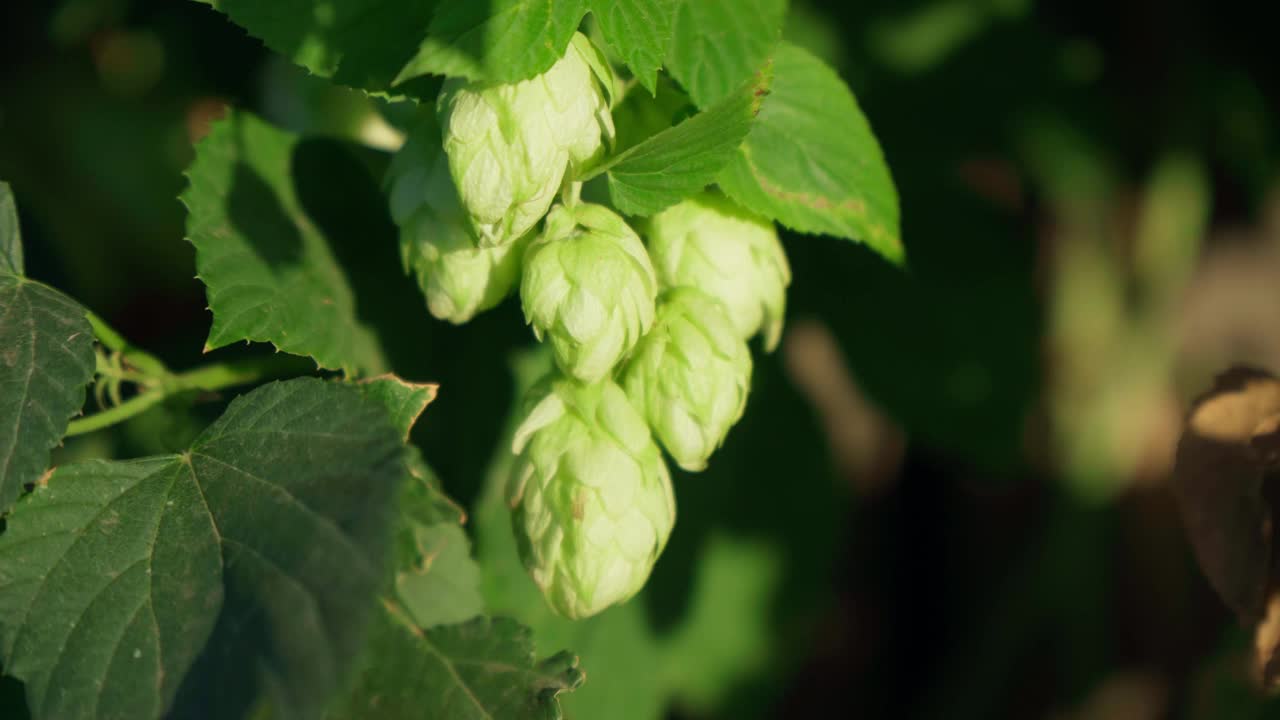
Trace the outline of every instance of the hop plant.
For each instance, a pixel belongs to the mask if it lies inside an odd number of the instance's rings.
[[[704,469],[710,456],[722,443],[730,428],[741,418],[749,391],[752,362],[749,348],[737,332],[722,305],[702,292],[692,288],[678,288],[663,294],[653,330],[641,341],[623,373],[623,385],[634,406],[646,417],[653,431],[679,466],[692,472]]]
[[[773,225],[719,195],[704,193],[667,209],[651,219],[648,230],[649,250],[663,287],[698,287],[723,303],[739,335],[746,340],[763,331],[766,349],[774,350],[780,337],[785,311],[785,293],[791,279],[790,267]]]
[[[549,213],[544,234],[530,245],[525,258],[521,295],[525,316],[539,339],[549,338],[558,364],[566,373],[586,383],[604,378],[650,329],[654,319],[657,284],[653,268],[640,238],[617,214],[599,205],[581,204],[569,209],[559,205]]]
[[[633,408],[621,388],[610,380],[587,386],[561,377],[544,381],[531,393],[530,409],[514,437],[513,450],[518,456],[507,494],[522,561],[554,610],[570,618],[584,618],[630,598],[643,587],[671,532],[676,515],[669,473],[642,417]]]
[[[568,172],[570,178],[599,157],[613,138],[614,130],[607,99],[597,78],[590,43],[579,34],[570,44],[565,56],[542,75],[511,85],[477,84],[458,79],[447,81],[439,97],[437,107],[450,169],[469,220],[481,246],[503,245],[524,235],[547,213]]]
[[[467,322],[479,312],[494,307],[511,292],[517,283],[524,240],[496,247],[478,247],[465,218],[445,159],[429,136],[434,135],[435,125],[429,124],[412,135],[398,154],[389,173],[393,218],[401,229],[401,255],[406,271],[414,272],[425,294],[430,312],[437,318],[458,324]]]

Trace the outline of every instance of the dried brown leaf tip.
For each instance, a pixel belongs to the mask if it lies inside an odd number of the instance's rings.
[[[1255,670],[1263,685],[1271,690],[1280,686],[1280,553],[1276,549],[1274,522],[1280,492],[1280,396],[1280,380],[1267,371],[1239,365],[1218,376],[1212,389],[1195,401],[1178,447],[1173,486],[1198,562],[1215,590],[1246,624],[1255,628]]]

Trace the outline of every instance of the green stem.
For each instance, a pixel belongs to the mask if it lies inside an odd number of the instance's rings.
[[[100,350],[96,353],[96,374],[105,378],[128,382],[143,386],[151,386],[164,381],[163,377],[154,377],[149,374],[122,369],[118,364],[113,364],[110,357]]]
[[[101,344],[108,349],[118,352],[123,360],[140,371],[159,380],[168,377],[171,373],[163,363],[152,355],[128,342],[123,336],[111,327],[101,318],[91,311],[85,312],[95,335]]]
[[[291,355],[278,354],[274,355],[219,363],[204,366],[175,375],[169,386],[169,394],[191,390],[214,391],[234,386],[254,383],[269,377],[298,372],[301,367],[311,367],[305,360]]]
[[[124,421],[142,413],[164,400],[168,396],[163,390],[153,390],[136,396],[116,406],[70,422],[65,435],[69,437],[99,430]]]
[[[581,196],[583,182],[570,182],[562,189],[561,200],[564,205],[571,208],[579,204]]]
[[[211,392],[235,386],[249,384],[298,369],[299,359],[291,356],[277,355],[273,356],[212,364],[181,373],[167,375],[159,385],[111,408],[71,422],[66,432],[66,436],[74,436],[102,429],[139,415],[169,397],[192,390]]]

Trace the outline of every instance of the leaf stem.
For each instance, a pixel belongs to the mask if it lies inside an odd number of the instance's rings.
[[[141,394],[110,408],[70,422],[65,433],[67,437],[79,435],[99,430],[124,421],[142,413],[164,400],[168,396],[163,390],[153,390]]]
[[[103,346],[120,354],[121,358],[130,365],[148,376],[154,377],[158,380],[168,377],[172,374],[163,363],[152,355],[128,342],[123,336],[110,326],[100,317],[91,311],[86,311],[86,315],[96,337]]]
[[[253,383],[266,378],[284,374],[298,369],[300,359],[292,356],[276,355],[264,357],[210,364],[177,374],[168,373],[158,385],[113,407],[73,421],[68,425],[66,436],[73,436],[100,430],[139,415],[169,397],[193,390],[211,392],[235,386]]]
[[[583,182],[569,182],[563,188],[561,194],[561,200],[564,205],[571,208],[579,204],[582,190]]]

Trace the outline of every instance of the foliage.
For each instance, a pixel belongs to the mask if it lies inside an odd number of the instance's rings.
[[[551,646],[582,644],[610,664],[593,700],[658,658],[673,671],[627,688],[633,717],[652,717],[670,693],[709,705],[763,658],[762,608],[780,568],[771,553],[726,539],[712,544],[688,619],[671,633],[653,634],[635,601],[579,625],[555,618],[517,563],[522,559],[558,613],[587,616],[640,592],[672,529],[674,499],[669,473],[647,424],[660,424],[666,448],[684,447],[681,420],[714,424],[680,459],[685,468],[702,469],[744,409],[753,364],[743,340],[761,327],[735,328],[718,292],[696,293],[697,272],[663,280],[682,305],[668,307],[640,234],[649,232],[645,219],[696,196],[714,196],[727,214],[739,203],[777,246],[772,224],[859,241],[891,263],[902,262],[896,195],[880,150],[847,85],[823,62],[781,41],[786,2],[763,0],[748,8],[717,0],[405,2],[200,0],[321,81],[376,99],[381,141],[343,140],[287,129],[245,110],[231,110],[200,134],[180,197],[196,272],[212,315],[202,366],[176,371],[59,291],[27,277],[14,195],[0,183],[0,667],[22,683],[32,718],[185,717],[561,718],[561,695],[582,687],[585,675],[572,650],[543,655]],[[473,556],[462,507],[445,495],[413,429],[438,386],[401,380],[408,331],[422,325],[422,301],[406,303],[393,242],[401,232],[403,269],[414,271],[433,315],[462,324],[518,287],[538,337],[557,349],[558,368],[540,363],[565,421],[534,401],[513,403],[521,434],[497,453],[476,530],[482,551]],[[175,452],[54,463],[49,452],[63,441],[166,411],[190,428],[198,407],[239,386],[252,386]],[[768,346],[776,345],[789,271],[779,246],[770,261],[786,282],[737,289],[733,301],[768,306]],[[732,356],[723,397],[703,398],[697,377],[705,330]],[[654,362],[619,387],[624,359],[652,327],[655,313],[672,319],[646,347]],[[412,128],[408,145],[390,161],[380,149],[396,126]],[[681,363],[681,392],[643,392],[663,382],[667,361]],[[520,578],[519,603],[494,587],[512,568]],[[507,487],[513,448],[531,486]],[[742,623],[738,642],[712,650],[726,623]],[[277,355],[229,352],[240,341],[273,345]],[[617,471],[636,459],[635,487],[621,487]],[[703,665],[701,685],[678,668]]]
[[[1017,0],[578,0],[574,2],[349,0],[55,0],[0,9],[0,140],[0,298],[0,561],[26,585],[6,586],[5,601],[34,610],[0,618],[0,718],[96,715],[146,717],[172,691],[171,717],[557,717],[635,720],[832,716],[879,718],[1266,718],[1280,710],[1257,686],[1276,677],[1274,425],[1266,394],[1280,361],[1280,214],[1274,44],[1265,4],[1148,3],[1141,7]],[[350,597],[352,625],[331,633],[316,593],[265,583],[252,584],[251,565],[160,499],[188,497],[209,479],[164,476],[234,405],[256,400],[276,382],[312,382],[368,422],[351,435],[391,437],[403,464],[389,499],[343,505],[378,522],[378,581]],[[649,547],[624,564],[633,598],[572,620],[558,613],[537,583],[586,598],[592,571],[615,568],[631,532],[611,504],[627,487],[592,467],[667,464],[676,514],[656,562]],[[641,338],[604,374],[628,395],[592,429],[565,414],[512,454],[512,434],[559,414],[528,388],[548,376],[554,386],[591,348],[608,360],[631,326]],[[653,320],[599,312],[626,263],[599,262],[583,207],[603,207],[636,235],[627,257],[653,265]],[[303,526],[279,552],[296,561],[334,538],[263,503],[221,509],[265,540]],[[538,508],[510,508],[513,462],[536,472]],[[522,317],[526,299],[546,311],[539,354]],[[88,605],[85,596],[128,562],[169,574],[125,570]],[[309,458],[347,469],[329,437]],[[444,89],[470,104],[471,115],[441,112]],[[219,610],[192,614],[176,585]],[[323,496],[349,498],[343,478],[325,479]],[[1212,377],[1245,361],[1250,382]],[[290,489],[317,469],[267,478]],[[546,212],[576,223],[550,238]],[[706,304],[728,305],[732,338]],[[139,528],[157,530],[155,548],[136,543]],[[289,566],[314,581],[332,568]],[[572,73],[546,78],[572,52]],[[495,159],[508,180],[486,183]],[[525,252],[556,245],[534,264]]]

